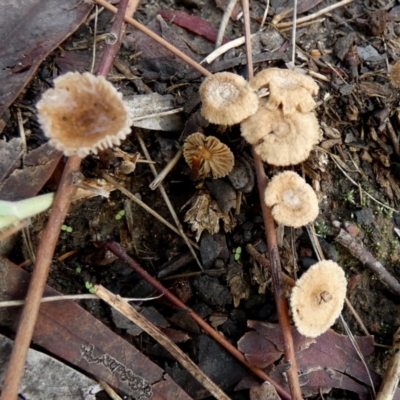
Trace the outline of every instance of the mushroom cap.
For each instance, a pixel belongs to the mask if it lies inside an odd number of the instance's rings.
[[[313,221],[317,218],[319,211],[317,196],[311,186],[307,184],[305,180],[296,173],[292,171],[285,171],[273,177],[265,190],[265,202],[267,206],[272,207],[272,214],[274,218],[278,223],[297,228],[305,225]]]
[[[199,92],[202,102],[201,115],[211,123],[223,125],[233,125],[239,123],[256,112],[258,107],[258,98],[255,92],[249,86],[248,82],[242,76],[227,72],[221,72],[207,77],[200,86]]]
[[[256,90],[265,87],[269,88],[270,93],[267,105],[267,109],[274,110],[281,106],[285,116],[290,115],[296,111],[307,113],[311,111],[316,107],[316,103],[312,97],[318,93],[319,88],[316,82],[310,77],[288,70],[276,68],[270,68],[260,71],[249,83],[250,87]]]
[[[343,269],[333,261],[327,260],[316,263],[312,266],[297,280],[290,297],[290,303],[294,322],[299,332],[303,335],[310,337],[317,337],[329,329],[333,324],[340,314],[343,307],[346,291],[347,283]]]
[[[266,107],[265,100],[260,102],[259,110],[253,115],[241,123],[241,134],[250,144],[254,146],[256,152],[264,161],[276,166],[282,166],[295,165],[307,159],[314,145],[318,143],[320,139],[319,126],[316,116],[312,113],[305,114],[295,111],[290,116],[284,116],[283,112],[279,109],[271,110]]]
[[[101,76],[95,76],[89,73],[70,72],[59,77],[54,80],[54,89],[47,90],[37,104],[39,122],[45,134],[50,140],[51,144],[68,156],[75,154],[83,158],[91,152],[95,153],[99,150],[119,144],[130,132],[130,119],[127,107],[122,99],[122,94],[117,91],[111,83]]]
[[[390,80],[391,82],[395,87],[400,88],[400,61],[397,61],[393,66],[390,75]]]
[[[203,133],[194,133],[187,138],[183,146],[183,152],[185,160],[193,170],[195,162],[199,163],[197,167],[199,177],[206,177],[212,174],[214,179],[223,177],[229,174],[233,167],[234,163],[234,156],[228,146],[219,141],[220,140],[213,136],[206,137]]]

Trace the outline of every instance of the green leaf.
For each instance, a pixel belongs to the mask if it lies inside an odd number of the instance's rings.
[[[77,273],[81,273],[82,271],[82,267],[77,267],[76,270]]]
[[[97,290],[96,289],[95,287],[91,287],[90,289],[89,287],[89,291],[91,294],[95,294]]]
[[[240,258],[240,254],[236,253],[234,256],[235,261],[238,261]]]

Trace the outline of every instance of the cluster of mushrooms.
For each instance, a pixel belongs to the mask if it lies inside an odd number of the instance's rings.
[[[211,123],[228,126],[240,123],[242,136],[252,145],[262,160],[272,165],[283,167],[300,163],[308,158],[310,152],[319,139],[319,127],[317,119],[313,112],[316,104],[312,96],[317,94],[318,86],[312,78],[287,70],[271,68],[259,72],[249,83],[238,75],[226,72],[216,74],[206,78],[199,89],[202,102],[201,114]],[[81,74],[74,71],[54,79],[54,88],[45,92],[37,105],[39,122],[45,134],[54,146],[68,156],[76,154],[81,157],[120,143],[130,132],[131,120],[128,109],[119,92],[106,79],[87,73]],[[315,337],[326,331],[334,322],[339,315],[343,306],[346,288],[346,280],[342,268],[331,261],[322,261],[311,267],[297,282],[292,292],[291,303],[293,318],[299,332],[307,336]],[[296,228],[313,222],[319,213],[317,196],[311,187],[294,171],[285,171],[273,177],[265,192],[265,203],[272,208],[273,217],[278,223]],[[188,136],[183,148],[185,160],[190,165],[194,179],[209,177],[221,178],[229,174],[234,165],[234,156],[230,149],[217,138],[199,132]],[[259,98],[258,91],[267,88],[270,92],[268,98]]]
[[[299,164],[307,159],[314,145],[319,142],[320,135],[318,121],[314,113],[316,104],[313,98],[318,92],[318,86],[312,78],[292,71],[275,68],[270,68],[262,71],[248,82],[240,76],[225,71],[206,78],[200,87],[200,95],[202,102],[201,115],[211,123],[225,126],[240,124],[242,137],[253,146],[255,151],[263,161],[275,166],[284,167]],[[297,282],[292,291],[290,302],[294,321],[299,332],[305,336],[316,337],[328,330],[340,314],[343,307],[347,284],[343,269],[332,261],[321,261],[310,268]],[[277,223],[291,227],[298,228],[314,221],[319,214],[318,199],[313,189],[303,178],[293,171],[283,171],[272,178],[265,192],[265,202],[272,210],[272,215]],[[188,137],[184,145],[184,156],[196,178],[212,177],[220,178],[229,174],[234,164],[234,157],[229,148],[215,137],[195,133]],[[268,89],[269,97],[259,98],[258,94],[261,89]]]

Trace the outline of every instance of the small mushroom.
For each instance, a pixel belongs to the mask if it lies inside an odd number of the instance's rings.
[[[267,108],[265,99],[260,104],[258,111],[253,115],[241,123],[241,134],[250,144],[254,146],[256,152],[264,161],[276,166],[282,166],[295,165],[307,159],[314,145],[318,143],[320,139],[319,126],[316,116],[312,113],[303,114],[295,110],[290,116],[285,116],[280,109],[271,110]]]
[[[316,263],[312,266],[297,280],[290,297],[290,303],[294,322],[299,332],[303,335],[310,337],[316,337],[327,331],[333,324],[340,314],[343,307],[346,291],[347,283],[343,269],[333,261],[327,260]]]
[[[263,70],[257,74],[254,78],[250,80],[249,84],[252,89],[257,90],[264,87],[268,87],[270,92],[267,107],[269,110],[274,110],[281,106],[284,116],[293,114],[296,110],[303,113],[307,113],[313,110],[317,106],[312,96],[318,93],[319,88],[316,82],[310,77],[288,70],[276,68],[269,68]]]
[[[305,180],[296,173],[292,171],[285,171],[273,177],[265,190],[265,201],[268,207],[272,207],[272,215],[277,222],[284,225],[296,228],[303,226],[315,220],[318,215],[319,211],[317,196],[311,186],[307,184]]]
[[[115,89],[112,84],[100,76],[95,76],[89,73],[71,72],[54,79],[54,88],[46,91],[37,105],[39,122],[45,134],[50,140],[51,144],[68,156],[75,154],[83,158],[91,152],[96,153],[99,149],[103,149],[117,145],[130,133],[130,119],[127,108],[122,98],[122,94]]]
[[[194,133],[187,138],[183,146],[183,153],[186,161],[192,169],[191,176],[193,180],[203,177],[209,177],[212,173],[213,179],[225,177],[232,170],[234,163],[234,156],[230,149],[224,144],[219,141],[216,137],[212,136],[207,137],[201,133]]]
[[[248,83],[243,77],[229,72],[221,72],[208,77],[204,80],[200,87],[199,91],[202,103],[201,115],[211,123],[222,125],[233,125],[239,123],[256,112],[258,107],[258,98],[255,92],[250,88]]]

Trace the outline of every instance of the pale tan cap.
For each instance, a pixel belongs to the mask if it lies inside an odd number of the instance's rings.
[[[51,144],[68,156],[75,154],[83,158],[91,152],[95,153],[99,150],[118,145],[131,132],[131,126],[128,110],[122,98],[122,94],[117,91],[112,84],[102,77],[86,73],[71,72],[54,79],[54,88],[46,91],[37,105],[39,122],[45,134],[50,140]]]

